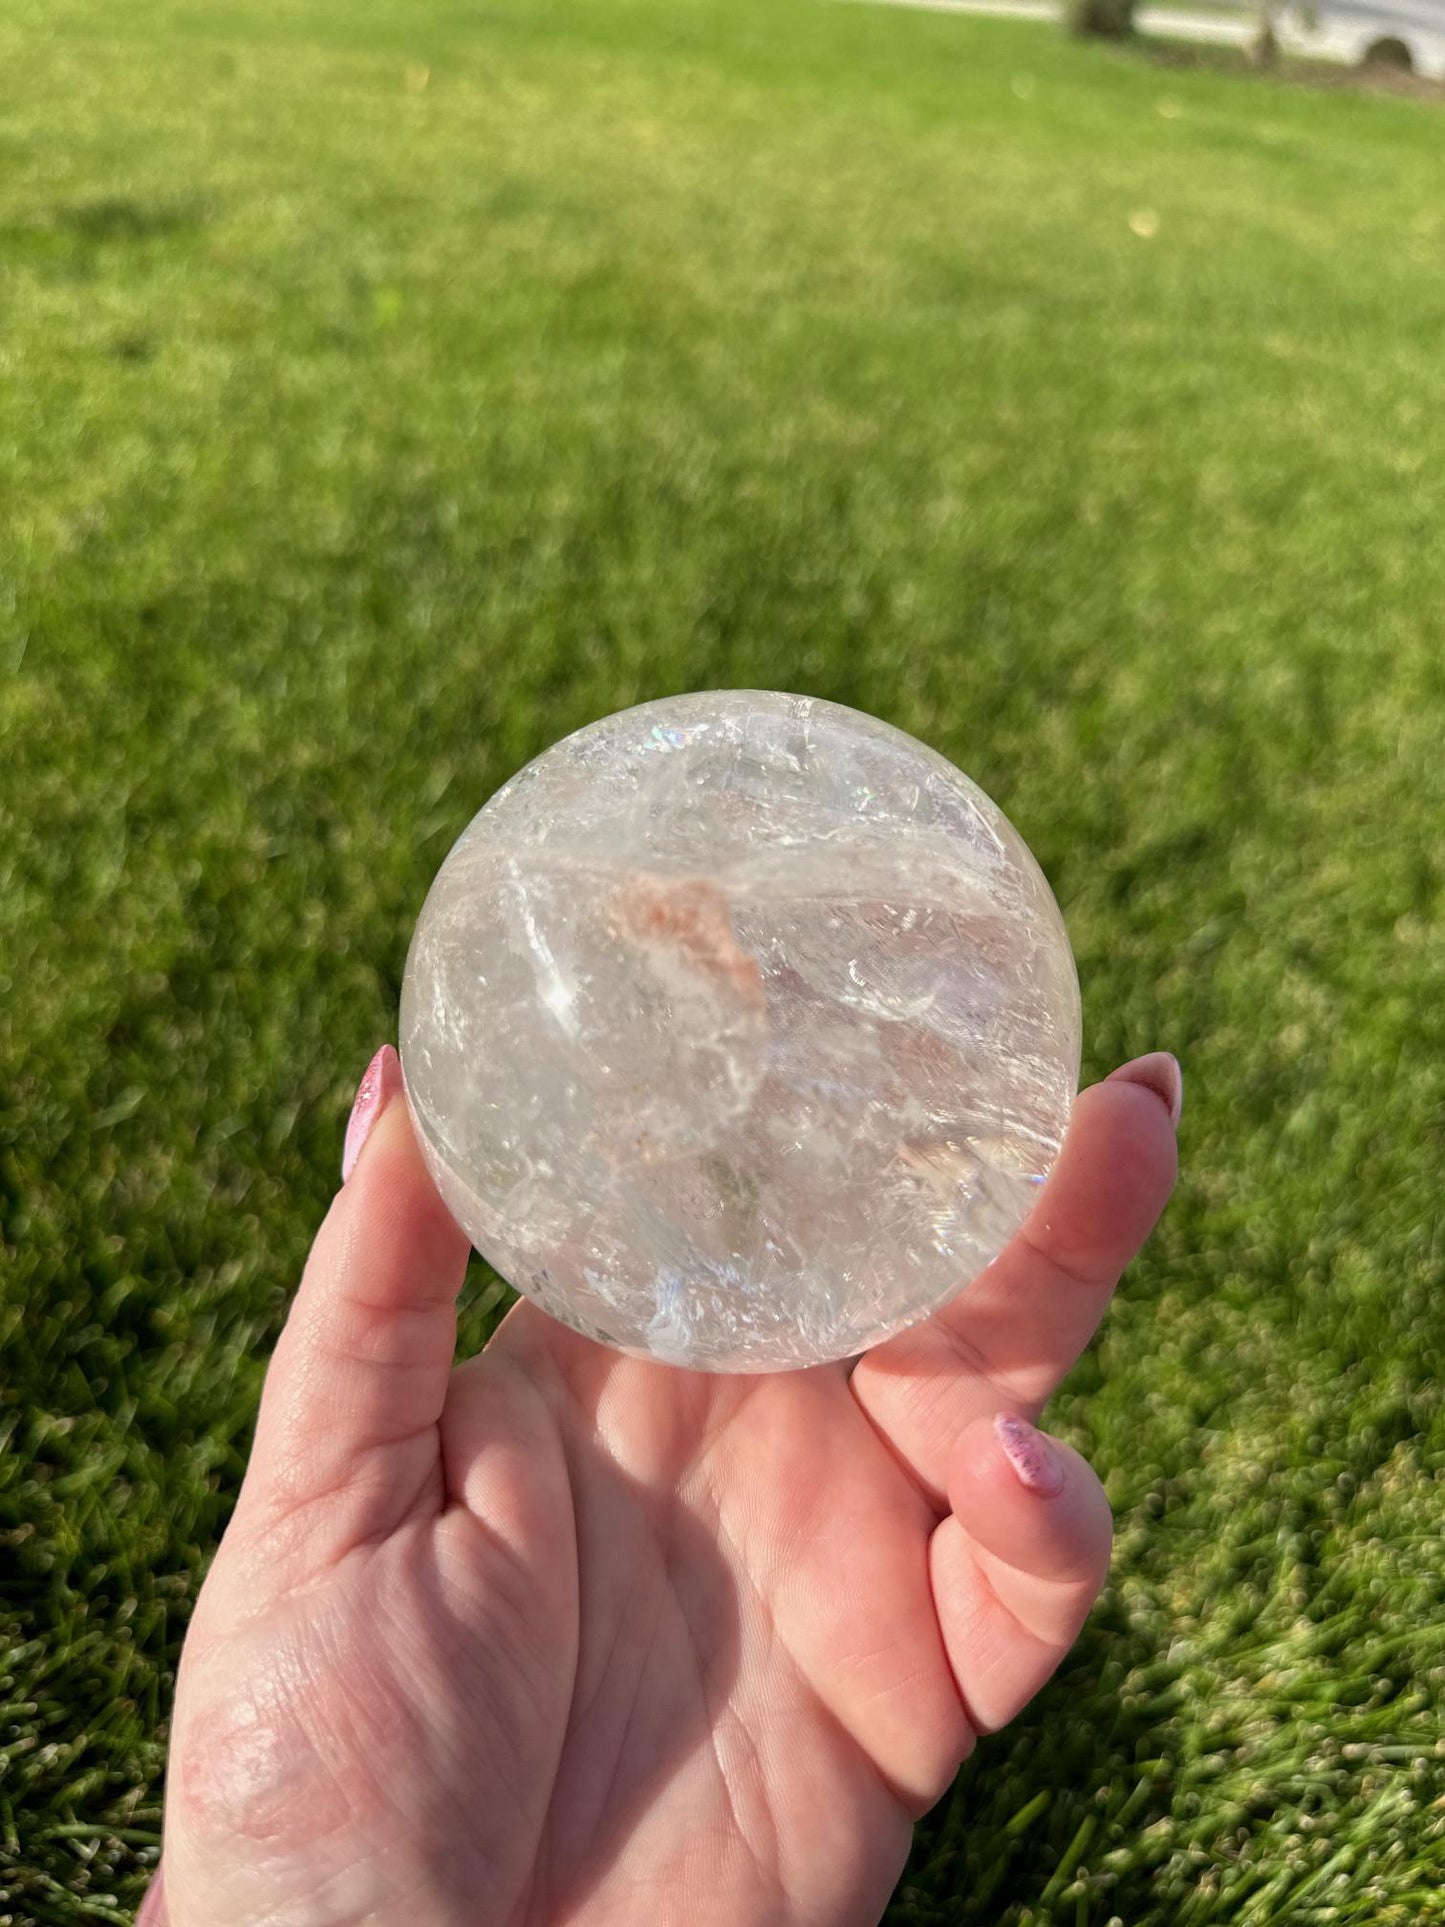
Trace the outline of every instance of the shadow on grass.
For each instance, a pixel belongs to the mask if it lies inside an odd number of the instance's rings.
[[[0,259],[8,262],[74,254],[78,247],[129,246],[190,236],[213,224],[217,214],[213,203],[202,196],[158,197],[104,195],[73,202],[41,205],[0,225]]]

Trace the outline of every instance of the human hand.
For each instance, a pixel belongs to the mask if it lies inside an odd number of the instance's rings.
[[[140,1917],[150,1927],[614,1927],[834,1927],[878,1921],[907,1856],[912,1822],[941,1796],[979,1735],[1005,1724],[1039,1690],[1074,1640],[1108,1567],[1110,1508],[1087,1462],[1030,1425],[1092,1335],[1120,1275],[1159,1215],[1174,1181],[1179,1067],[1162,1053],[1134,1061],[1079,1097],[1064,1152],[1026,1227],[956,1302],[857,1361],[768,1377],[695,1374],[606,1351],[521,1301],[480,1355],[454,1369],[455,1306],[468,1248],[433,1189],[411,1132],[395,1053],[382,1051],[367,1073],[348,1134],[347,1176],[318,1237],[266,1381],[253,1454],[234,1517],[198,1600],[180,1668],[169,1766],[164,1868]]]

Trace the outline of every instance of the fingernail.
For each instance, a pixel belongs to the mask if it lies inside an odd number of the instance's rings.
[[[1170,1052],[1157,1051],[1132,1060],[1112,1072],[1106,1081],[1128,1081],[1150,1088],[1166,1106],[1172,1125],[1177,1129],[1182,1114],[1183,1094],[1182,1070],[1177,1060]]]
[[[360,1084],[346,1129],[341,1170],[343,1183],[349,1179],[366,1140],[386,1104],[401,1082],[399,1056],[391,1045],[383,1045],[370,1062]]]
[[[135,1927],[166,1927],[166,1919],[163,1888],[163,1870],[159,1865],[144,1896],[135,1920]]]
[[[1064,1463],[1050,1440],[1025,1420],[1010,1414],[999,1414],[995,1420],[995,1433],[1023,1487],[1042,1497],[1052,1497],[1061,1491],[1065,1481]]]

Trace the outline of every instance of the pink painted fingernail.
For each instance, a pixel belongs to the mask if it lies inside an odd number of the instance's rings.
[[[166,1916],[163,1887],[163,1870],[159,1865],[144,1896],[135,1920],[135,1927],[166,1927]]]
[[[1177,1060],[1170,1052],[1157,1051],[1132,1060],[1112,1072],[1106,1081],[1129,1081],[1151,1089],[1166,1106],[1172,1125],[1177,1129],[1182,1114],[1183,1094],[1182,1070]]]
[[[349,1179],[366,1140],[390,1098],[401,1086],[400,1060],[393,1046],[383,1045],[370,1062],[359,1086],[346,1130],[341,1170],[343,1183]]]
[[[993,1426],[1002,1448],[1023,1486],[1040,1497],[1056,1496],[1062,1489],[1065,1481],[1064,1463],[1052,1441],[1025,1420],[1010,1414],[998,1414]]]

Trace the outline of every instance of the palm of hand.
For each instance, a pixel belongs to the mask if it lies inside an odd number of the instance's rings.
[[[1024,1488],[997,1445],[991,1415],[1037,1408],[1094,1325],[1121,1261],[1153,1220],[1172,1177],[1172,1135],[1151,1095],[1125,1084],[1095,1103],[1099,1128],[1073,1140],[1053,1187],[1097,1194],[1069,1243],[1021,1242],[965,1298],[970,1317],[934,1320],[847,1368],[748,1379],[684,1373],[607,1353],[521,1304],[484,1353],[448,1376],[451,1302],[465,1254],[422,1174],[401,1106],[391,1107],[324,1229],[270,1377],[248,1485],[197,1611],[182,1670],[171,1769],[166,1860],[170,1927],[413,1921],[420,1927],[682,1921],[707,1926],[876,1921],[905,1858],[912,1819],[940,1796],[976,1733],[1013,1716],[1067,1650],[1107,1560],[1107,1509],[1086,1465],[1059,1447],[1065,1491],[1046,1500]],[[1057,1300],[1019,1303],[1030,1277]],[[357,1218],[379,1233],[357,1261]]]

